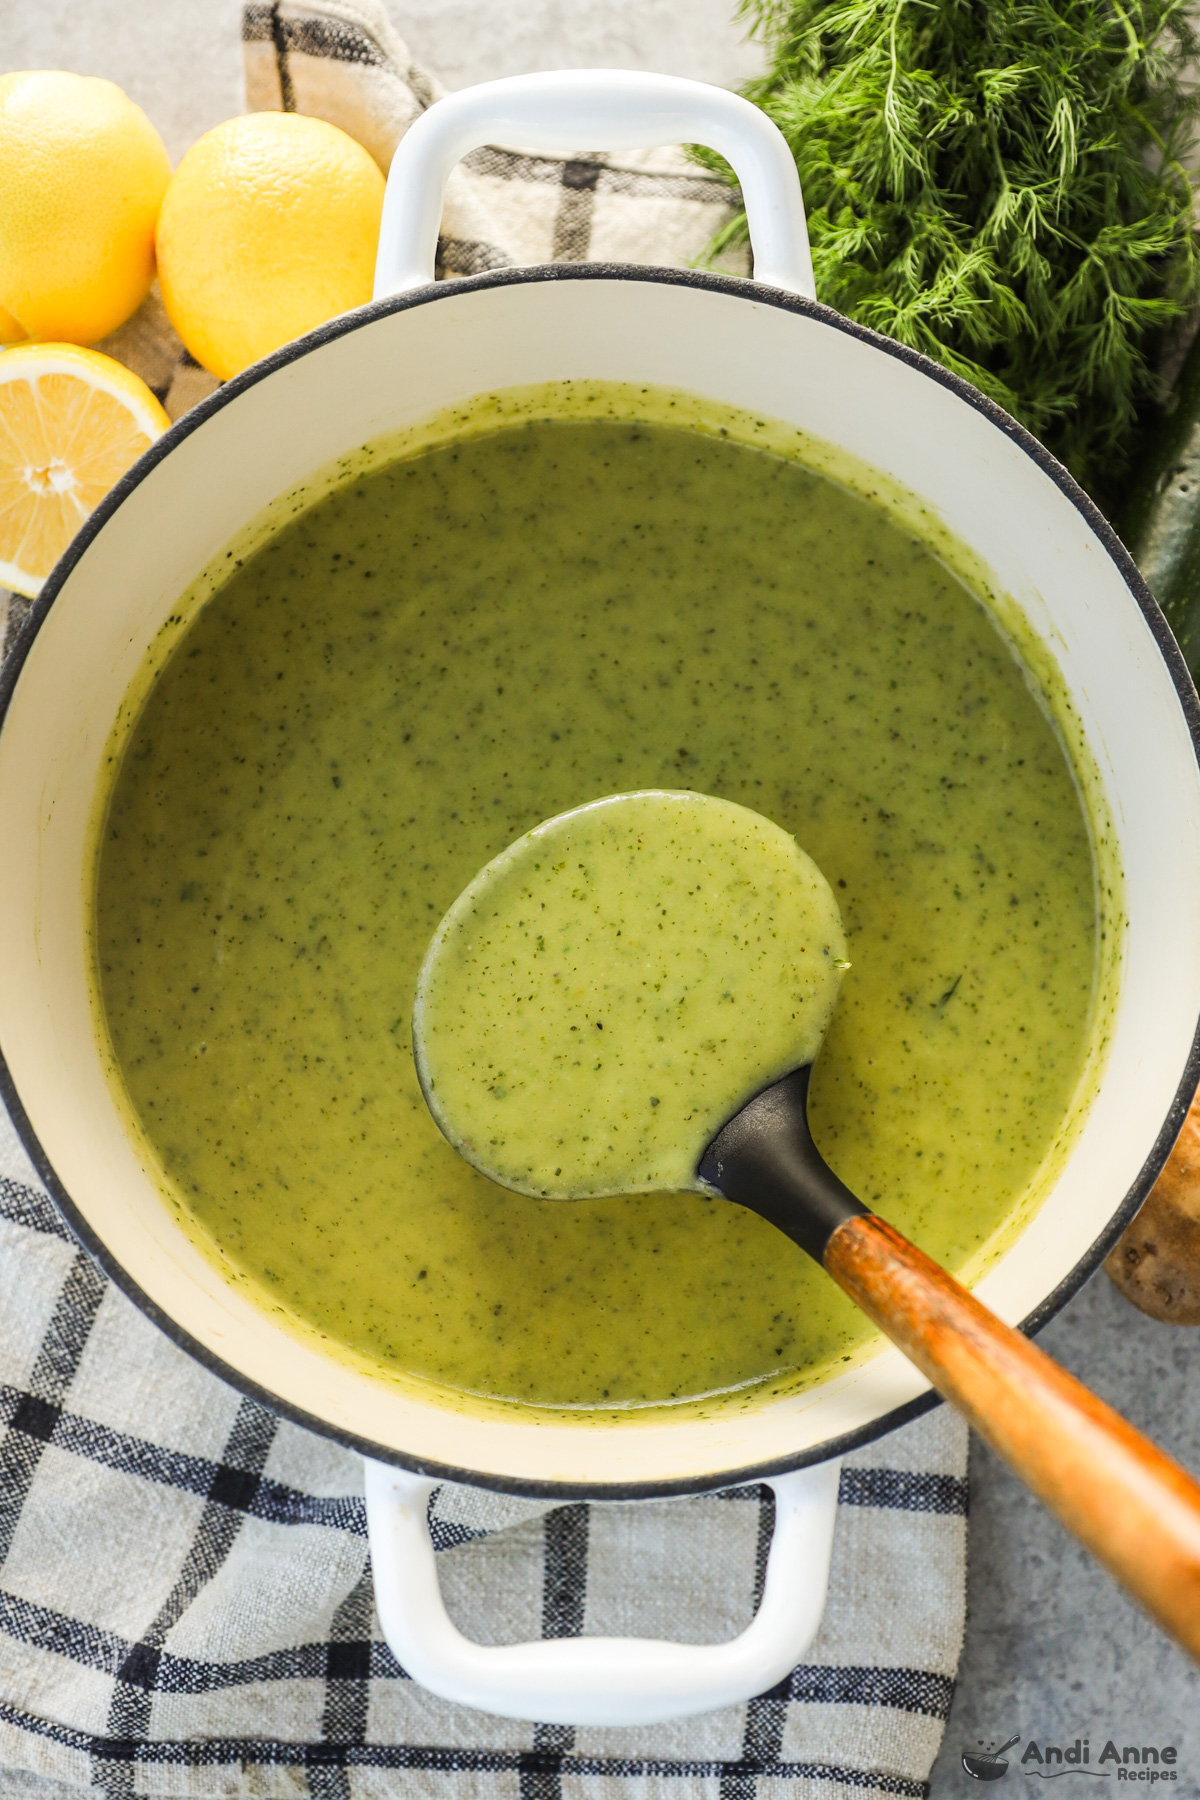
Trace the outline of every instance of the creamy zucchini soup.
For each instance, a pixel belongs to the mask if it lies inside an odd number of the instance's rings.
[[[753,1095],[815,1059],[830,1023],[847,960],[838,904],[823,875],[787,833],[751,810],[707,795],[654,790],[590,803],[538,826],[489,864],[455,902],[436,932],[418,978],[413,1017],[414,1054],[422,1091],[445,1136],[475,1166],[518,1193],[564,1199],[700,1188],[699,1165],[710,1141]]]
[[[586,417],[562,402],[503,406],[344,468],[219,562],[163,629],[111,750],[112,784],[97,833],[96,968],[115,1075],[166,1197],[203,1251],[291,1328],[369,1370],[476,1410],[497,1403],[635,1419],[656,1407],[754,1405],[870,1351],[871,1328],[821,1270],[759,1217],[694,1191],[656,1192],[565,1202],[501,1190],[449,1146],[425,1105],[414,1066],[410,1027],[416,978],[437,923],[482,866],[538,822],[609,794],[661,788],[736,801],[795,837],[828,881],[840,911],[849,966],[813,1078],[811,1117],[818,1146],[849,1186],[954,1272],[977,1273],[1043,1198],[1078,1114],[1093,1025],[1100,926],[1091,830],[1064,745],[1008,638],[919,522],[815,468],[803,442],[687,417],[664,400],[651,424],[592,387]]]

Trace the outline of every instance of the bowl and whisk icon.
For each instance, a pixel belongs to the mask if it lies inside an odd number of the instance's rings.
[[[1003,1754],[1019,1742],[1019,1733],[1012,1736],[996,1750],[977,1753],[962,1752],[962,1765],[967,1774],[978,1780],[990,1781],[999,1779],[1006,1773],[1009,1766]]]

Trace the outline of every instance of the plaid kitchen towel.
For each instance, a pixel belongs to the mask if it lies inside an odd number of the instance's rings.
[[[437,1700],[410,1681],[381,1641],[371,1593],[359,1458],[246,1400],[174,1347],[112,1286],[71,1239],[0,1113],[0,1800],[64,1800],[87,1788],[116,1800],[306,1796],[336,1800],[810,1800],[923,1795],[951,1700],[964,1619],[967,1432],[945,1408],[847,1458],[842,1477],[829,1604],[809,1660],[766,1696],[695,1720],[632,1729],[567,1728],[500,1720]],[[772,1496],[757,1486],[692,1500],[555,1507],[444,1485],[429,1512],[448,1606],[461,1629],[485,1642],[603,1632],[718,1642],[752,1617],[772,1523]],[[674,152],[551,157],[498,146],[467,158],[449,193],[439,253],[442,274],[552,259],[693,262],[723,219],[729,191]],[[398,137],[440,90],[415,64],[374,0],[248,6],[243,29],[249,104],[323,115],[358,137],[386,169]],[[139,371],[176,417],[215,384],[182,352],[155,297],[103,347]]]
[[[964,1623],[966,1428],[944,1408],[848,1457],[843,1468],[828,1606],[809,1660],[763,1697],[695,1719],[640,1728],[565,1728],[497,1719],[438,1700],[410,1681],[380,1639],[368,1565],[360,1458],[245,1399],[178,1349],[113,1286],[71,1239],[6,1124],[0,1139],[0,1793],[62,1799],[89,1787],[108,1797],[301,1796],[335,1800],[839,1800],[922,1796],[949,1707]],[[750,1622],[772,1524],[770,1492],[756,1486],[688,1500],[555,1506],[445,1485],[432,1498],[431,1521],[448,1608],[462,1630],[485,1643],[589,1632],[719,1642]]]

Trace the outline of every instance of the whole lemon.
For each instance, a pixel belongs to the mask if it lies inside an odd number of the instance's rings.
[[[154,278],[154,230],[161,201],[171,173],[163,141],[143,112],[113,82],[54,70],[0,75],[0,343],[32,339],[89,345],[118,327],[142,302]]]
[[[161,289],[168,316],[193,358],[222,380],[324,321],[370,299],[384,188],[379,167],[359,144],[335,126],[301,114],[259,112],[229,120],[205,134],[185,155],[166,192],[158,222],[157,249]]]

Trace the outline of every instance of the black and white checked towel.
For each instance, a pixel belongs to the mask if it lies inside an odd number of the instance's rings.
[[[923,1795],[949,1707],[963,1632],[967,1496],[965,1426],[944,1408],[849,1457],[843,1470],[828,1607],[810,1659],[767,1696],[701,1718],[654,1727],[571,1729],[495,1719],[436,1699],[407,1678],[381,1641],[372,1601],[359,1458],[249,1402],[189,1359],[140,1315],[73,1243],[0,1115],[0,1800],[62,1800],[89,1788],[112,1799],[380,1800],[818,1800]],[[770,1492],[754,1487],[693,1500],[557,1507],[444,1485],[430,1505],[447,1605],[462,1630],[484,1642],[601,1632],[716,1642],[743,1629],[754,1609],[773,1517]],[[728,205],[728,191],[673,152],[558,158],[490,148],[467,160],[450,193],[439,254],[444,273],[560,258],[685,263],[700,255]],[[243,24],[250,106],[294,108],[329,118],[363,141],[385,168],[402,131],[437,93],[372,0],[248,6]],[[155,297],[103,347],[142,372],[176,417],[214,384],[186,358]]]

